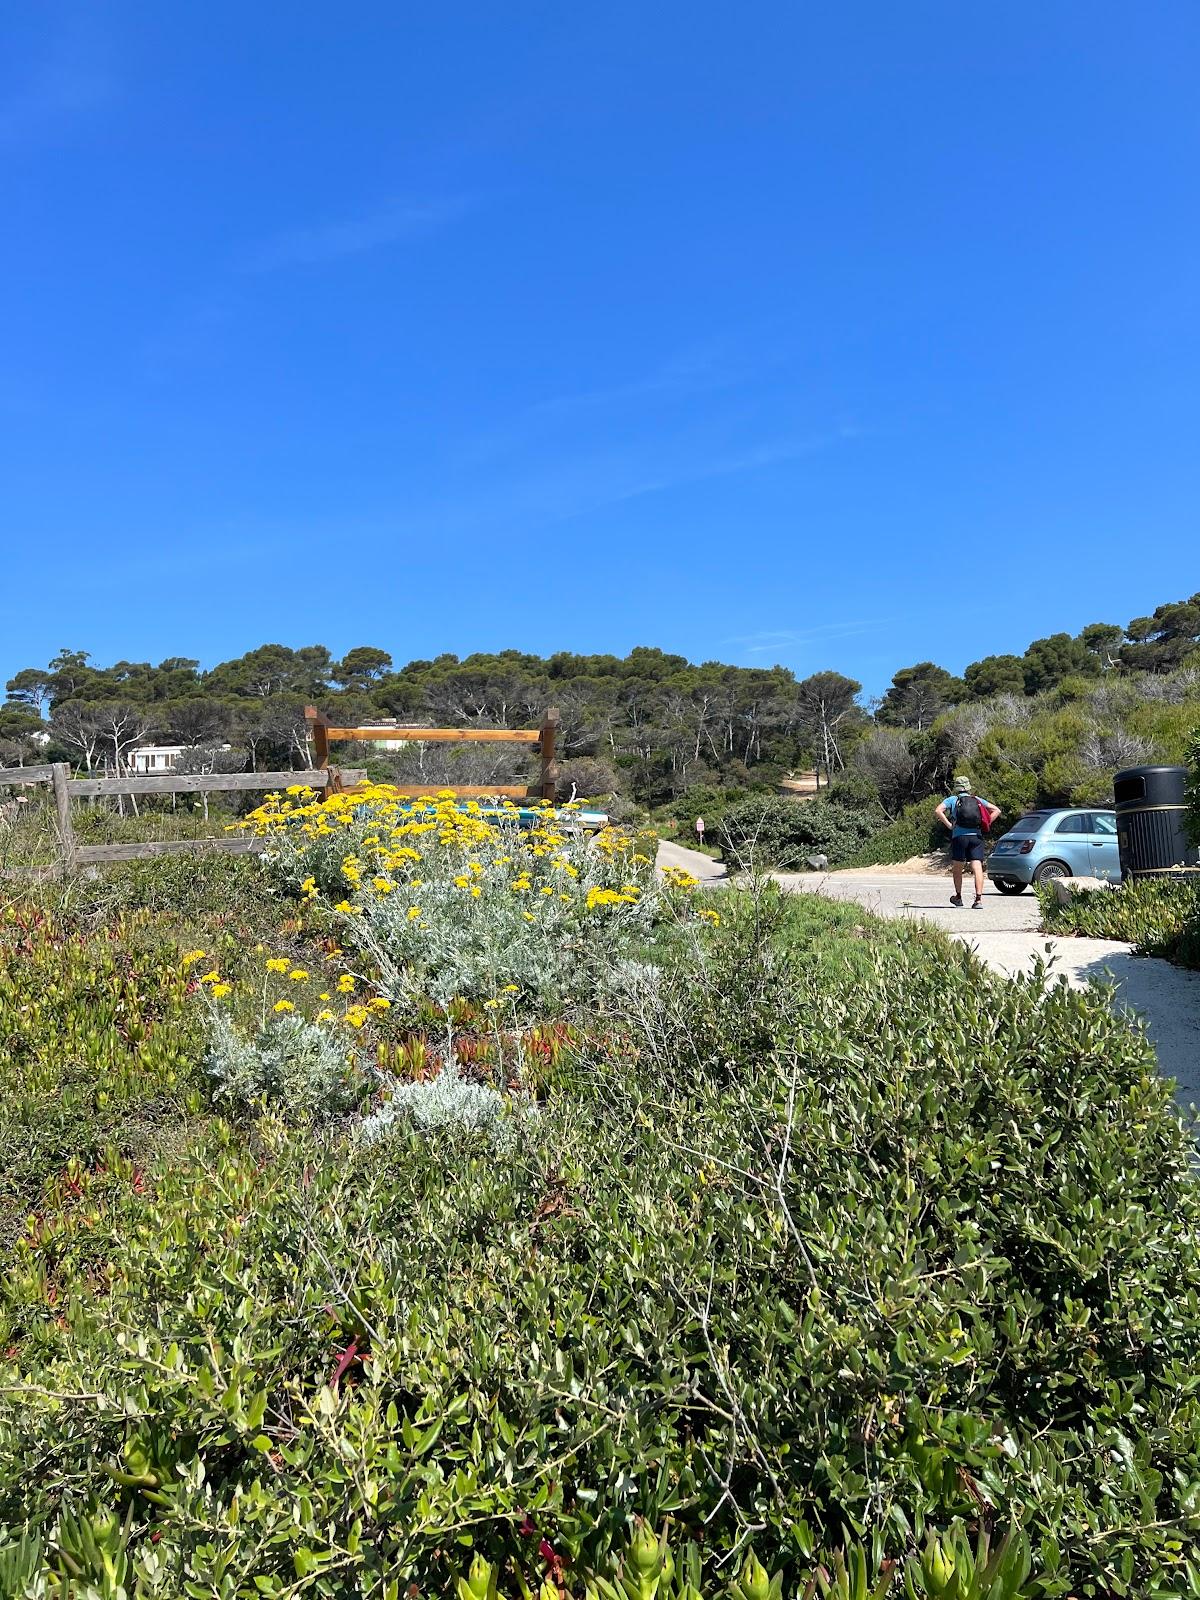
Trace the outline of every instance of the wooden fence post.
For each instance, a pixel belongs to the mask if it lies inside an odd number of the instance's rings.
[[[309,724],[309,729],[313,744],[314,765],[317,770],[327,768],[329,763],[328,719],[311,704],[305,707],[305,717]]]
[[[73,871],[76,863],[74,834],[71,817],[70,770],[67,764],[59,762],[52,765],[52,781],[56,810],[58,839],[61,862],[64,875]]]
[[[560,711],[552,706],[546,712],[539,735],[541,762],[540,795],[545,800],[553,801],[556,796],[559,774],[556,752],[557,733],[560,720]]]
[[[330,777],[326,793],[342,792],[342,783],[339,769],[329,767],[329,729],[330,725],[328,717],[311,705],[305,707],[305,717],[308,723],[313,746],[313,757],[316,769],[330,771]]]

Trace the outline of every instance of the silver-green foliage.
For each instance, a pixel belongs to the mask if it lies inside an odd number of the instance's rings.
[[[243,1109],[263,1100],[291,1113],[320,1119],[351,1112],[361,1101],[365,1074],[354,1053],[328,1029],[290,1014],[270,1015],[253,1035],[243,1034],[224,1012],[213,1010],[205,1064],[219,1097]]]
[[[394,1083],[382,1107],[363,1121],[358,1132],[365,1143],[374,1143],[406,1125],[427,1136],[451,1131],[484,1135],[498,1149],[512,1148],[519,1123],[537,1115],[532,1103],[513,1101],[493,1088],[464,1078],[456,1062],[449,1062],[437,1076],[424,1082]]]
[[[441,840],[435,832],[412,833],[401,840],[421,858],[389,871],[377,889],[375,871],[365,868],[353,894],[354,912],[342,912],[340,938],[366,953],[378,970],[381,989],[394,1004],[415,1006],[424,997],[443,1005],[454,997],[485,1001],[510,985],[544,1012],[594,995],[605,986],[615,963],[639,949],[664,911],[663,893],[654,880],[652,845],[608,849],[579,833],[549,844],[545,833],[502,820],[487,841]],[[338,905],[350,891],[341,866],[348,856],[370,863],[373,841],[381,832],[380,816],[366,808],[333,834],[281,836],[267,860],[276,882],[293,893],[311,878],[324,898]],[[620,900],[589,907],[591,890],[616,892]]]

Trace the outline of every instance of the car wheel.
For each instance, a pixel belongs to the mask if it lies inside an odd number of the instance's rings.
[[[1073,875],[1066,863],[1056,860],[1048,860],[1041,863],[1036,869],[1033,875],[1033,881],[1040,884],[1054,879],[1069,877]]]
[[[1007,895],[1018,895],[1024,892],[1028,886],[1027,884],[1010,878],[997,877],[992,880],[1001,893]]]

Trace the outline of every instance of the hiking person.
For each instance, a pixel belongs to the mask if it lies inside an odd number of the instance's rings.
[[[988,828],[1000,815],[1000,810],[973,793],[969,779],[965,775],[954,778],[953,792],[938,804],[935,815],[951,832],[952,869],[954,890],[950,905],[962,908],[962,885],[965,862],[971,862],[975,891],[972,909],[981,907],[984,883],[985,833],[985,807],[988,814],[986,821]]]

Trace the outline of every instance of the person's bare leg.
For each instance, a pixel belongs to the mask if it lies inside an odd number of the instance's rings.
[[[984,887],[984,867],[982,861],[975,859],[972,864],[975,892],[976,898],[982,898]]]
[[[963,864],[957,861],[952,863],[952,873],[955,896],[961,898],[963,877]]]

